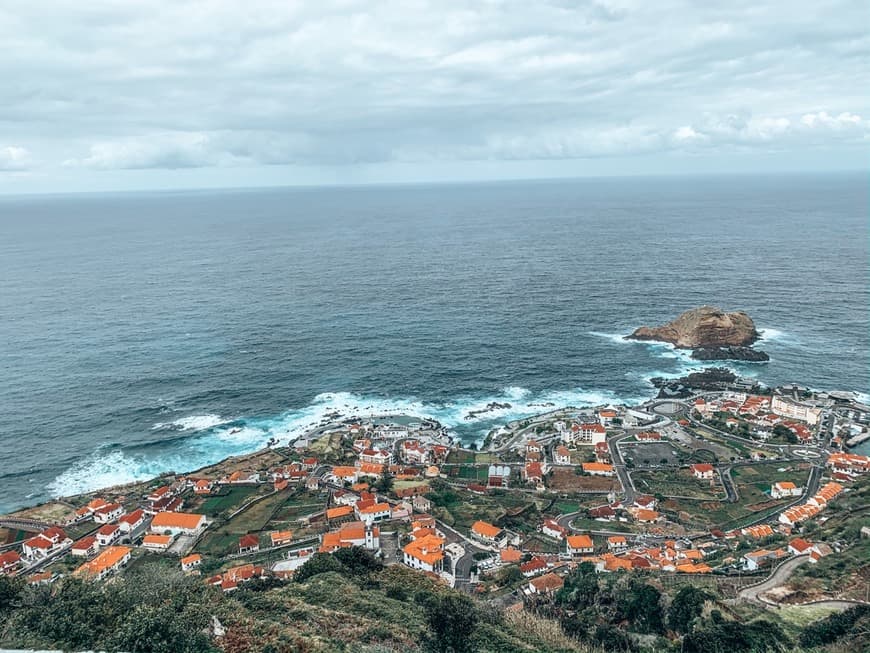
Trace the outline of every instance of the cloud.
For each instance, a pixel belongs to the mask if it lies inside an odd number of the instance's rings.
[[[34,152],[26,166],[86,170],[174,169],[270,165],[351,166],[382,162],[421,164],[432,161],[600,158],[682,152],[712,157],[730,149],[756,153],[826,147],[832,156],[867,141],[870,100],[854,80],[867,78],[870,48],[861,1],[835,0],[834,6],[811,3],[663,0],[655,4],[631,0],[466,3],[455,0],[371,3],[360,0],[323,0],[317,3],[287,3],[280,0],[155,0],[147,6],[110,0],[33,0],[12,10],[0,5],[0,37],[6,46],[0,65],[0,140]],[[0,167],[21,166],[8,151],[0,151]]]
[[[26,148],[14,146],[0,147],[0,171],[23,171],[28,169],[31,164],[31,158],[30,153]]]

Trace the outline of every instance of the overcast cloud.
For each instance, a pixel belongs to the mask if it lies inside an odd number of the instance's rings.
[[[870,46],[866,2],[673,1],[423,2],[228,0],[9,0],[0,6],[0,191],[159,187],[178,179],[197,185],[265,180],[273,183],[442,178],[445,170],[498,176],[749,169],[774,171],[796,160],[806,169],[834,170],[861,166],[870,140],[870,101],[868,97]]]

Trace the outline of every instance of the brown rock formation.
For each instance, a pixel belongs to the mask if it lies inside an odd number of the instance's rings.
[[[627,339],[658,341],[670,343],[677,347],[691,349],[721,347],[742,347],[751,345],[760,337],[751,318],[744,312],[725,312],[715,307],[704,306],[685,312],[664,326],[656,327],[643,326],[635,330]]]

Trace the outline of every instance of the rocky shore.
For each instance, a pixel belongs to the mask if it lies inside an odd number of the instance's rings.
[[[726,368],[709,368],[699,372],[694,372],[676,379],[668,379],[660,377],[655,377],[650,380],[653,386],[659,389],[658,398],[683,398],[691,396],[699,391],[721,391],[727,389],[739,379],[738,375]]]

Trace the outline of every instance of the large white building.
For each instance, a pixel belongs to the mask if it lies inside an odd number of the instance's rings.
[[[771,403],[771,409],[773,413],[782,416],[803,421],[812,426],[816,425],[819,421],[822,412],[821,408],[788,400],[779,396],[774,396]]]

